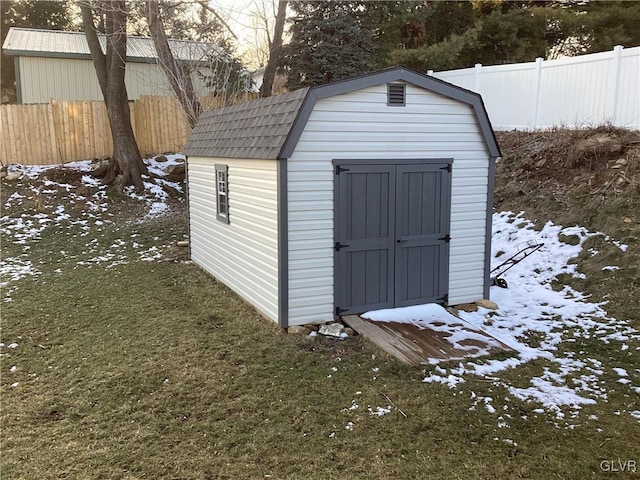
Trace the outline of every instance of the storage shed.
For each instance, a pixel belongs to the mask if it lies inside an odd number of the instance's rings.
[[[14,56],[17,103],[48,103],[50,99],[78,101],[102,101],[103,99],[87,41],[84,32],[76,32],[10,27],[2,48],[4,54]],[[165,74],[159,66],[155,47],[150,37],[128,36],[125,80],[129,100],[134,100],[143,95],[174,95]],[[199,65],[209,56],[225,55],[220,47],[209,43],[169,39],[169,46],[178,62],[185,62],[192,66]],[[203,77],[194,70],[191,75],[195,89],[203,96],[211,93]],[[104,50],[106,46],[106,37],[100,33],[99,38]],[[207,75],[206,68],[202,65],[199,69],[202,74]]]
[[[400,67],[203,113],[186,144],[189,206],[189,235],[192,260],[282,327],[331,321],[337,316],[378,309],[427,303],[456,304],[488,298],[494,162],[500,153],[480,95]]]

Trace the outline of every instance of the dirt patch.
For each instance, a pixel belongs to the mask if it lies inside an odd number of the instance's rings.
[[[45,171],[40,177],[41,180],[49,180],[58,183],[71,185],[76,187],[83,184],[82,177],[88,174],[75,168],[68,168],[64,166],[60,166]]]
[[[608,127],[589,130],[553,130],[534,132],[498,132],[497,136],[504,157],[498,162],[496,174],[495,205],[498,210],[513,210],[524,209],[531,216],[542,219],[550,213],[557,223],[568,225],[579,223],[591,229],[613,230],[631,234],[640,223],[640,133]]]
[[[172,244],[167,246],[162,250],[163,257],[166,261],[170,261],[176,263],[183,262],[189,260],[189,248],[175,245],[176,244]]]
[[[38,415],[38,419],[43,422],[56,422],[64,420],[66,416],[64,412],[56,409],[51,409],[42,412]]]
[[[605,126],[593,129],[573,130],[558,129],[530,132],[497,132],[496,136],[504,157],[497,163],[494,202],[496,210],[526,211],[527,217],[540,224],[549,220],[565,226],[580,225],[594,231],[602,232],[626,247],[621,248],[599,237],[598,245],[588,245],[578,260],[579,269],[588,276],[576,286],[600,299],[609,301],[608,311],[615,316],[640,319],[636,300],[640,295],[640,132]],[[570,244],[572,239],[568,237],[563,240]]]

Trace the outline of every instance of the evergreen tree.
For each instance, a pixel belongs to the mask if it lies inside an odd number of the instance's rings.
[[[386,61],[391,64],[402,64],[423,72],[428,69],[439,70],[470,67],[476,63],[497,64],[530,61],[539,56],[545,56],[550,47],[548,32],[553,13],[551,9],[533,5],[526,2],[431,2],[418,12],[411,24],[421,26],[424,33],[420,36],[413,36],[410,41],[404,41],[402,47],[388,51]]]
[[[283,50],[283,65],[288,73],[287,88],[292,89],[353,77],[373,70],[374,66],[375,43],[371,32],[364,28],[358,14],[359,5],[355,3],[330,0],[321,2],[308,1],[292,2],[291,6],[295,14],[290,27],[291,41]]]
[[[537,57],[554,57],[560,55],[573,55],[610,50],[616,45],[631,47],[640,45],[640,2],[579,0],[533,1],[479,0],[468,2],[454,2],[428,0],[420,2],[365,2],[362,16],[365,26],[377,36],[379,57],[375,60],[377,68],[401,64],[423,72],[428,69],[439,70],[472,67],[475,63],[498,64],[532,61]]]
[[[580,29],[582,34],[581,41],[584,53],[590,53],[610,50],[617,45],[628,47],[640,46],[640,2],[634,1],[591,1],[585,4],[581,3],[576,6],[576,17],[581,20]]]

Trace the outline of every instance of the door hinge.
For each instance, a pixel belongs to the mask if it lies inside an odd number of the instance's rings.
[[[336,165],[335,168],[335,174],[338,175],[342,172],[345,171],[349,171],[349,169],[341,166],[340,165]]]
[[[339,307],[335,307],[335,316],[337,317],[341,316],[341,314],[347,310]]]
[[[438,239],[438,240],[442,241],[446,241],[444,242],[449,243],[451,239],[450,234],[446,234],[445,236]]]
[[[438,303],[442,305],[448,305],[448,294],[446,294],[436,299],[436,303]]]
[[[445,170],[450,173],[452,172],[452,164],[448,164],[445,166],[440,168],[441,170]]]
[[[338,251],[343,248],[348,247],[349,247],[349,245],[340,243],[341,242],[336,242],[334,246],[335,250]]]

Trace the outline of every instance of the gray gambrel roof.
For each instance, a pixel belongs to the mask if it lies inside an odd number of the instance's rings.
[[[395,81],[403,81],[472,106],[490,154],[493,158],[501,156],[484,104],[480,95],[447,82],[400,67],[394,67],[389,69],[350,79],[298,90],[292,92],[203,113],[198,120],[184,150],[187,155],[223,158],[272,159],[285,159],[291,156],[317,101],[321,99]]]
[[[278,157],[309,89],[305,88],[288,93],[205,112],[200,116],[184,150],[186,154],[194,156],[210,156],[232,158],[274,159]]]
[[[30,56],[60,58],[92,59],[84,32],[77,32],[11,27],[8,32],[3,47],[3,53],[16,56]],[[169,39],[170,48],[177,60],[198,62],[204,60],[209,53],[218,54],[222,53],[222,49],[215,44],[183,40]],[[157,55],[152,38],[148,37],[127,36],[127,62],[157,62]],[[99,33],[98,37],[104,53],[106,44],[105,35]]]

